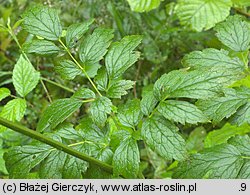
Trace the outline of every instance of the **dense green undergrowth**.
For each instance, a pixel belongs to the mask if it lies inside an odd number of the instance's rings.
[[[83,20],[78,20],[79,9],[72,18],[47,5],[29,5],[21,15],[21,19],[14,23],[12,18],[3,15],[0,25],[1,36],[0,85],[0,99],[2,107],[0,111],[0,174],[5,178],[250,178],[250,83],[249,58],[250,36],[249,15],[247,11],[249,5],[247,1],[205,1],[197,0],[188,1],[182,0],[175,2],[151,0],[128,1],[129,6],[124,2],[109,1],[99,5],[108,15],[101,20],[92,12]],[[85,10],[97,8],[94,0],[92,6],[83,4]],[[135,12],[153,11],[141,14],[130,11],[130,7]]]

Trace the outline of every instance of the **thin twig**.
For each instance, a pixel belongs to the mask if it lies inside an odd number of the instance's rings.
[[[58,87],[63,89],[69,92],[74,93],[75,91],[74,90],[62,85],[58,83],[43,77],[41,77],[42,80],[47,82]]]
[[[40,79],[40,83],[41,83],[43,88],[50,103],[52,103],[52,100],[50,95],[42,79]]]
[[[234,7],[233,8],[234,10],[240,14],[246,16],[246,17],[250,17],[250,13],[246,12],[241,9]]]

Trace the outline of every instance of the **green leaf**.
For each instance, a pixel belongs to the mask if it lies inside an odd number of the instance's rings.
[[[197,153],[195,152],[200,151],[204,148],[204,141],[206,137],[207,134],[205,128],[203,127],[198,127],[196,128],[190,133],[188,138],[186,142],[187,150],[193,153]]]
[[[90,107],[89,110],[92,118],[95,123],[101,126],[106,122],[107,118],[107,114],[110,114],[111,112],[111,108],[112,104],[111,100],[106,97],[103,96],[98,98],[93,102],[92,102]]]
[[[108,86],[108,77],[105,67],[103,67],[99,69],[97,74],[95,78],[95,81],[97,85],[97,88],[102,91],[106,91],[106,90]]]
[[[88,164],[88,163],[80,159],[73,157],[69,155],[67,155],[67,156],[64,163],[63,167],[62,176],[61,178],[73,179],[77,179],[82,178],[82,174],[85,173],[89,165]],[[61,172],[60,166],[58,170],[55,170]],[[58,160],[60,161],[61,159],[59,158]]]
[[[65,178],[70,179],[77,178],[81,178],[81,174],[85,172],[88,166],[88,163],[84,161],[71,156],[61,151],[55,149],[45,144],[36,143],[35,145],[30,145],[14,147],[6,153],[4,156],[10,176],[10,178],[28,178],[28,175],[31,171],[35,167],[40,164],[39,170],[39,174],[40,178],[53,179]],[[74,148],[81,152],[86,152],[83,145],[78,145]],[[63,141],[59,137],[55,138],[59,141]]]
[[[214,147],[205,149],[200,153],[192,155],[187,161],[181,163],[174,174],[174,178],[186,178],[190,179],[211,178],[218,178],[229,179],[236,178],[241,169],[242,165],[243,165],[244,161],[241,157],[240,151],[232,145],[226,144],[218,145]]]
[[[33,168],[46,158],[50,152],[51,147],[44,144],[40,144],[36,146],[29,145],[25,146],[20,146],[14,147],[11,149],[6,153],[5,152],[4,158],[6,162],[6,167],[9,173],[10,178],[27,178],[28,175],[31,169]]]
[[[23,45],[23,50],[27,53],[34,53],[40,55],[47,55],[58,54],[58,53],[60,50],[53,42],[45,40],[33,40],[29,42],[28,42]]]
[[[22,16],[24,20],[23,21],[23,28],[30,33],[44,38],[50,40],[58,40],[60,37],[62,33],[62,29],[58,15],[56,10],[47,7],[39,6],[35,6],[25,11],[25,12]]]
[[[47,129],[54,129],[54,128],[65,120],[73,113],[81,107],[82,103],[83,102],[79,100],[74,98],[66,98],[64,99],[60,99],[55,101],[48,107],[47,107],[39,121],[37,126],[37,130],[41,132]]]
[[[95,165],[90,165],[87,172],[84,176],[87,179],[91,178],[96,179],[112,179],[112,174],[109,173],[103,170],[99,167]],[[108,148],[106,148],[101,150],[100,150],[96,157],[98,159],[109,164],[111,164],[113,156],[113,152]]]
[[[82,73],[82,71],[75,63],[70,60],[61,60],[59,64],[55,66],[55,71],[60,74],[60,76],[64,79],[69,80],[73,80],[74,78]]]
[[[223,91],[225,91],[225,96],[223,97],[216,97],[205,100],[200,100],[197,102],[197,106],[201,109],[208,118],[212,120],[215,124],[219,122],[224,118],[226,117],[227,118],[234,114],[240,106],[244,105],[248,100],[250,96],[233,89],[228,89]]]
[[[140,156],[138,146],[135,140],[131,138],[128,138],[121,142],[121,143],[117,149],[116,150],[114,154],[113,160],[114,174],[115,175],[119,176],[120,175],[124,176],[126,178],[136,178],[138,173],[139,169]]]
[[[71,123],[65,122],[64,122],[60,124],[55,128],[56,135],[61,136],[59,137],[64,138],[68,140],[74,140],[74,141],[79,139],[79,137],[81,137],[80,139],[82,138],[81,135],[82,136],[80,131],[76,131]]]
[[[110,50],[109,50],[107,55],[105,58],[105,63],[109,78],[114,79],[119,77],[130,67],[137,61],[139,57],[139,53],[133,51],[140,43],[142,39],[141,36],[134,35],[132,36],[127,36],[123,38],[120,42],[116,42],[112,43]]]
[[[239,179],[250,179],[250,161],[245,160],[245,162],[240,171],[237,177]]]
[[[242,179],[249,179],[250,177],[250,163],[249,159],[250,155],[250,139],[248,135],[240,136],[239,135],[230,139],[228,142],[236,147],[241,153],[243,158],[245,158],[245,162],[240,171],[237,178]]]
[[[206,138],[204,143],[205,147],[212,147],[216,145],[222,144],[223,143],[227,143],[227,140],[232,137],[236,135],[243,135],[250,132],[250,126],[246,124],[243,125],[238,127],[237,126],[233,126],[228,123],[221,128],[222,129],[217,129],[209,132]]]
[[[26,109],[26,101],[24,99],[20,99],[18,98],[10,101],[4,106],[0,114],[0,117],[2,117],[10,121],[17,122],[15,121],[20,121],[23,117],[25,113]],[[0,124],[0,132],[4,131],[8,128],[7,127],[1,126]]]
[[[132,11],[141,12],[149,11],[158,7],[160,4],[162,0],[127,0],[132,10]]]
[[[237,87],[244,86],[250,88],[250,75],[246,75],[246,77],[244,77],[244,78],[237,81],[230,86],[231,87]]]
[[[62,169],[63,171],[65,161],[67,157],[67,154],[63,152],[57,150],[52,152],[45,158],[45,159],[41,164],[39,172],[39,174],[41,178],[56,179],[62,178]]]
[[[250,4],[249,0],[232,0],[233,3],[238,6],[250,6]]]
[[[40,73],[36,71],[30,62],[25,59],[23,55],[21,55],[14,67],[12,79],[13,79],[13,83],[16,91],[17,91],[20,96],[24,97],[35,88],[39,81],[40,77]]]
[[[9,96],[10,96],[11,93],[9,89],[5,88],[0,88],[0,101]]]
[[[238,135],[234,137],[229,140],[228,143],[236,147],[241,153],[242,154],[246,156],[250,156],[250,137],[247,135],[242,136]],[[249,126],[248,127],[249,129]]]
[[[109,88],[107,92],[107,96],[111,98],[122,98],[120,97],[127,94],[127,93],[126,89],[127,90],[131,89],[135,83],[134,81],[128,80],[120,80],[116,81],[113,81]]]
[[[91,65],[93,64],[88,64],[84,66],[86,72],[90,78],[94,78],[97,74],[98,70],[100,69],[101,65],[99,64]]]
[[[95,93],[91,90],[87,88],[82,87],[76,91],[73,95],[72,98],[83,99],[95,99],[96,97]]]
[[[228,15],[229,15],[230,11],[232,5],[231,0],[179,0],[176,9],[177,16],[178,16],[180,20],[182,25],[186,25],[189,26],[197,31],[201,31],[204,29],[206,30],[211,28],[215,26],[215,24],[224,20],[225,20]]]
[[[168,97],[183,97],[199,99],[206,99],[218,95],[223,86],[227,86],[231,84],[242,76],[239,72],[231,71],[217,67],[212,67],[208,69],[196,70],[189,72],[183,70],[179,70],[171,71],[170,73],[162,75],[156,82],[154,85],[154,93],[155,97],[159,100],[165,99]],[[189,92],[192,91],[192,93]]]
[[[208,121],[207,117],[203,114],[203,112],[194,105],[190,103],[185,101],[167,100],[165,101],[160,103],[157,109],[166,119],[176,122],[180,122],[181,124],[185,125],[185,123],[193,124],[202,123],[208,122]]]
[[[148,89],[144,89],[142,95],[141,106],[141,110],[143,113],[143,114],[148,116],[153,111],[156,106],[158,102],[158,101],[155,97],[153,92],[153,88],[152,87],[148,87]]]
[[[4,162],[3,156],[5,152],[5,150],[1,148],[0,149],[0,174],[8,175],[8,172],[5,165],[5,160]],[[1,145],[0,147],[2,147]]]
[[[98,28],[94,30],[94,31],[91,35],[87,36],[81,44],[79,50],[79,56],[81,61],[86,65],[94,65],[98,64],[101,59],[103,59],[103,56],[107,53],[107,49],[110,45],[112,38],[114,37],[113,30],[110,29]]]
[[[178,128],[173,124],[169,121],[162,117],[157,116],[153,116],[145,121],[142,126],[142,136],[144,141],[148,144],[150,148],[161,156],[168,160],[172,160],[173,158],[177,160],[183,160],[186,156],[186,150],[185,141],[178,132]]]
[[[244,63],[238,58],[237,57],[233,58],[229,57],[229,52],[225,50],[219,50],[212,48],[207,48],[209,49],[205,49],[202,51],[195,51],[188,54],[184,57],[183,61],[185,65],[190,67],[194,67],[195,69],[205,67],[211,67],[215,66],[238,71],[244,71],[245,67]]]
[[[88,142],[92,142],[99,145],[103,144],[104,145],[106,143],[105,136],[103,133],[103,131],[95,124],[93,122],[91,118],[83,118],[80,122],[80,123],[76,128],[77,132],[80,132],[83,140],[87,140]]]
[[[143,116],[140,109],[140,100],[138,99],[133,99],[128,101],[123,105],[120,106],[118,110],[118,114],[117,116],[122,125],[132,128],[135,128],[138,124],[142,118]]]
[[[240,16],[234,15],[236,16],[230,16],[226,21],[222,23],[217,25],[215,29],[217,32],[216,36],[217,36],[220,41],[225,45],[231,49],[235,51],[247,51],[250,45],[250,28],[248,24],[244,21],[242,19]]]
[[[235,124],[239,126],[245,123],[246,123],[250,124],[250,102],[248,102],[248,103],[239,108],[235,114],[233,116],[231,122],[233,124]]]
[[[82,37],[89,29],[89,27],[94,21],[93,19],[86,22],[73,24],[68,27],[66,35],[66,45],[70,48],[74,47],[74,46]]]

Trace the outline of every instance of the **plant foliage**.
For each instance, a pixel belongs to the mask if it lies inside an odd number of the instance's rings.
[[[142,81],[145,86],[142,90],[141,98],[137,94],[139,71],[134,67],[144,67],[143,60],[145,53],[140,46],[148,36],[135,35],[117,36],[116,31],[105,27],[97,27],[93,19],[66,25],[59,17],[58,10],[41,5],[28,8],[22,15],[22,20],[16,25],[21,27],[28,38],[23,41],[15,34],[15,25],[2,25],[3,32],[9,34],[19,47],[20,53],[17,54],[9,83],[5,86],[0,88],[0,100],[4,105],[0,111],[0,133],[2,139],[0,153],[0,172],[11,178],[129,178],[149,177],[146,173],[151,165],[157,174],[164,169],[164,173],[159,177],[186,178],[250,178],[250,95],[248,58],[250,43],[250,28],[247,19],[238,15],[228,17],[231,7],[237,3],[229,0],[194,0],[190,1],[179,0],[173,10],[182,25],[186,25],[197,31],[207,30],[215,26],[217,46],[190,52],[183,57],[182,68],[169,71],[154,79],[150,86],[146,79]],[[161,0],[128,0],[131,10],[138,12],[147,12],[161,5]],[[33,106],[35,113],[37,108],[41,114],[37,120],[35,133],[16,123],[32,116],[30,110]],[[26,136],[22,143],[8,145],[8,139],[14,137],[12,129]],[[59,94],[50,94],[44,83],[45,81],[60,88]],[[48,99],[47,103],[37,102],[38,97],[31,94],[42,94],[41,87],[45,91],[43,99]],[[53,61],[52,66],[46,65],[40,68],[39,64],[48,62],[48,58]],[[137,70],[135,78],[129,76],[133,70]],[[10,88],[10,82],[15,88]]]

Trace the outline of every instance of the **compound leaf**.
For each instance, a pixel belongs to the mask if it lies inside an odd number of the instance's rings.
[[[24,97],[35,88],[39,81],[40,77],[40,73],[35,70],[31,63],[24,58],[23,55],[21,55],[14,67],[12,79],[13,79],[13,83],[16,91],[17,91],[20,96]]]

